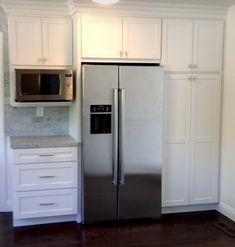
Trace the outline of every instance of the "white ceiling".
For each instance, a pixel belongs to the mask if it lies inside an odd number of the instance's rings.
[[[132,2],[149,3],[171,3],[178,4],[195,5],[200,5],[215,6],[228,7],[234,5],[235,5],[235,0],[120,0],[120,2]]]

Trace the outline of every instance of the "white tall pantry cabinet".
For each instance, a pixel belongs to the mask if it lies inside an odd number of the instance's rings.
[[[223,37],[223,21],[211,20],[195,20],[167,19],[163,21],[163,39],[162,64],[166,66],[165,83],[165,115],[163,181],[163,206],[180,206],[198,204],[216,203],[218,199],[219,144],[220,101],[221,87],[221,80]]]

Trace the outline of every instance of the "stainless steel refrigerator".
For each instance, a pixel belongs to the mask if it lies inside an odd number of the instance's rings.
[[[161,178],[162,156],[162,131],[163,91],[163,68],[158,66],[96,65],[83,65],[82,78],[83,95],[82,100],[82,146],[83,200],[82,213],[83,223],[92,223],[100,221],[118,220],[144,218],[159,218],[161,214]]]

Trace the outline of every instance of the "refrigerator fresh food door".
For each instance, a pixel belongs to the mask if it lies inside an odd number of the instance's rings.
[[[162,155],[162,120],[163,98],[163,68],[152,66],[121,66],[119,70],[119,84],[120,88],[119,93],[119,111],[120,115],[119,122],[119,156],[119,180],[120,184],[119,189],[119,219],[152,218],[158,218],[161,214],[161,177]]]
[[[92,223],[98,221],[116,220],[117,218],[117,159],[117,149],[118,145],[117,140],[117,131],[118,101],[118,66],[98,65],[83,65],[83,78],[82,133],[82,146],[83,192],[83,223]]]

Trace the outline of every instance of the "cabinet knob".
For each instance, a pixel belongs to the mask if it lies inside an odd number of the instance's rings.
[[[192,77],[192,80],[195,81],[197,80],[197,77]]]
[[[194,67],[192,66],[194,65],[190,64],[189,63],[188,68],[192,69]]]
[[[37,62],[40,63],[42,63],[42,58],[38,58]]]
[[[193,66],[193,69],[196,69],[197,67],[197,65],[195,63]]]
[[[192,81],[192,76],[189,76],[188,79],[190,81]]]
[[[119,53],[121,58],[123,56],[123,52],[121,51]]]
[[[125,56],[128,57],[128,53],[129,52],[125,51]]]

